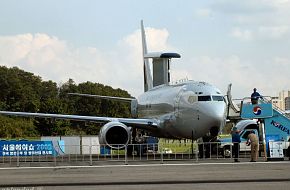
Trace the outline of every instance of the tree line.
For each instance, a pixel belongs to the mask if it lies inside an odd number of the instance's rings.
[[[98,83],[86,82],[77,84],[71,79],[64,83],[59,85],[52,81],[43,81],[40,76],[37,76],[32,73],[22,70],[16,67],[8,68],[4,66],[0,66],[0,110],[28,112],[83,115],[93,116],[130,117],[130,105],[127,103],[87,97],[83,97],[68,95],[68,93],[77,93],[94,94],[107,96],[128,97],[132,96],[126,91],[121,89],[117,89]],[[0,138],[22,138],[42,136],[61,135],[97,135],[102,124],[98,123],[91,123],[76,121],[62,120],[58,120],[43,118],[30,118],[12,117],[0,116]]]

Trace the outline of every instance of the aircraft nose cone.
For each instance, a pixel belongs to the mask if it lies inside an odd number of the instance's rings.
[[[218,104],[216,105],[211,105],[205,110],[207,110],[208,120],[208,127],[210,128],[214,128],[212,127],[218,128],[218,132],[225,124],[226,120],[226,108],[225,104]]]

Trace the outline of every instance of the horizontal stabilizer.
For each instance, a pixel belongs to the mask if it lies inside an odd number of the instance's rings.
[[[72,95],[86,97],[98,98],[102,99],[113,100],[119,101],[130,102],[137,99],[133,98],[129,98],[119,97],[107,96],[95,95],[89,94],[73,93],[68,93],[68,95]]]

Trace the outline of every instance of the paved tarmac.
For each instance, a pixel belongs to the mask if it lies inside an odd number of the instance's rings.
[[[169,190],[174,189],[213,189],[217,190],[222,189],[236,189],[234,190],[245,189],[262,189],[264,190],[273,189],[277,190],[282,189],[289,189],[290,185],[290,161],[274,162],[242,162],[238,163],[226,162],[206,162],[198,163],[190,161],[178,161],[167,164],[160,164],[157,162],[148,163],[140,162],[129,163],[128,165],[120,164],[122,165],[85,166],[49,167],[0,168],[0,190],[5,189],[41,190],[60,189],[64,190],[69,189],[158,189],[165,188]]]

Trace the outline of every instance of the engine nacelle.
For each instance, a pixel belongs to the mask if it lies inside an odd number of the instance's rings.
[[[101,129],[99,135],[99,141],[101,145],[106,145],[114,149],[122,149],[129,143],[131,136],[130,128],[123,124],[124,123],[116,122],[108,122],[110,123],[106,123]]]

